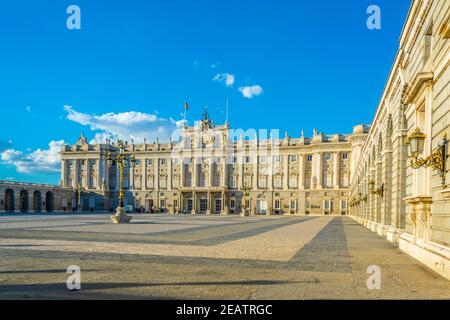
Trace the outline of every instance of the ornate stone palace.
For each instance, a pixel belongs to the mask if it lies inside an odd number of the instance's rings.
[[[349,214],[351,218],[398,245],[404,251],[437,272],[450,279],[450,168],[448,137],[450,133],[450,0],[413,0],[400,40],[400,46],[371,127],[359,125],[348,135],[325,135],[315,131],[312,137],[291,138],[287,133],[283,139],[261,134],[232,130],[227,123],[216,127],[207,115],[192,127],[184,127],[167,143],[126,144],[126,153],[135,156],[136,162],[125,170],[126,201],[134,210],[146,212],[227,214],[247,213],[252,214]],[[118,152],[117,145],[108,141],[103,144],[90,145],[83,136],[76,144],[63,146],[61,187],[14,184],[0,181],[0,210],[10,211],[95,210],[112,210],[118,206],[118,170],[113,164],[110,168],[107,160],[109,154]]]
[[[351,156],[354,148],[360,149],[365,139],[368,129],[364,126],[356,126],[352,135],[325,135],[315,131],[313,138],[291,138],[287,135],[282,139],[274,138],[261,139],[254,133],[231,129],[228,123],[216,127],[205,112],[202,120],[189,127],[180,128],[176,138],[167,143],[126,143],[125,152],[136,159],[135,163],[126,168],[124,174],[125,204],[133,207],[134,212],[153,212],[207,214],[238,214],[245,210],[250,214],[347,214],[352,163],[356,160]],[[77,144],[63,146],[61,187],[77,189],[81,185],[82,210],[112,210],[117,207],[119,172],[114,165],[109,167],[107,163],[108,154],[118,152],[117,146],[112,142],[90,145],[82,135]],[[71,210],[76,210],[77,201],[73,198]]]
[[[432,0],[414,0],[400,38],[400,47],[396,57],[371,128],[353,175],[351,189],[352,196],[350,214],[354,219],[375,232],[393,242],[399,244],[400,248],[429,267],[450,279],[450,182],[447,137],[450,137],[450,1]]]

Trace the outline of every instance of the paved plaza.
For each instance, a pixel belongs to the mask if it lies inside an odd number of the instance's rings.
[[[290,299],[450,299],[450,282],[431,271],[402,252],[392,244],[345,217],[315,216],[296,217],[272,216],[241,217],[237,216],[199,216],[135,215],[132,224],[113,225],[107,214],[75,215],[0,215],[0,299]],[[67,267],[75,264],[81,268],[82,291],[71,292],[66,289]],[[367,289],[367,268],[373,264],[381,268],[381,290]]]

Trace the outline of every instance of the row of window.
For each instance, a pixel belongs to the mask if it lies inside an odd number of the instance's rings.
[[[90,161],[90,165],[95,166],[97,162],[95,159],[85,160],[83,159],[78,161],[82,167],[86,164],[86,161]],[[333,158],[333,154],[329,152],[324,153],[324,161],[331,161]],[[297,155],[289,155],[289,163],[295,163],[299,160]],[[259,163],[263,164],[268,162],[268,156],[258,156]],[[280,163],[283,158],[279,155],[272,157],[273,163]],[[349,155],[348,152],[341,152],[341,160],[348,160]],[[252,157],[248,156],[243,158],[243,163],[252,163]],[[167,164],[168,159],[159,159],[159,165],[163,166]],[[146,159],[146,166],[152,166],[154,162],[154,159]],[[307,154],[306,159],[309,163],[314,159],[312,154]],[[181,160],[177,159],[173,159],[172,162],[173,165],[179,165]],[[135,163],[136,166],[141,166],[142,161],[138,158]],[[216,158],[214,163],[220,163],[222,159]],[[239,158],[235,157],[233,159],[233,163],[237,163]],[[192,161],[190,158],[189,160],[190,164]]]
[[[329,152],[324,153],[324,160],[329,161],[333,160],[333,154]],[[297,163],[298,159],[298,155],[289,155],[289,163]],[[259,163],[263,164],[268,162],[269,157],[265,156],[258,156]],[[272,157],[272,163],[280,163],[283,156],[277,155]],[[243,158],[243,163],[252,163],[253,158],[251,156],[247,156]],[[348,160],[349,155],[348,152],[341,152],[341,160]],[[163,166],[167,164],[167,159],[159,159],[159,164]],[[313,156],[314,155],[310,154],[306,156],[306,160],[310,163],[313,159]],[[179,159],[173,159],[172,162],[173,165],[177,165],[181,163]],[[153,159],[147,159],[146,162],[147,166],[153,165]],[[238,163],[238,157],[233,157],[233,163]],[[222,159],[216,158],[214,163],[220,163]],[[141,165],[141,160],[136,160],[136,165],[139,166]],[[193,163],[191,159],[189,159],[189,163]]]
[[[324,211],[331,211],[333,208],[333,200],[324,200]],[[200,207],[200,211],[206,211],[208,207],[208,203],[207,199],[200,199],[199,202]],[[267,211],[267,201],[259,201],[258,206],[259,211]],[[297,210],[297,200],[289,200],[289,210]],[[215,209],[218,211],[222,210],[222,199],[215,199]],[[277,198],[274,202],[274,210],[281,210],[282,201]],[[347,200],[340,200],[340,210],[347,210]],[[230,209],[236,209],[236,199],[230,199]],[[193,203],[190,198],[187,203],[188,211],[192,211],[193,207]],[[160,199],[160,208],[166,208],[166,199]],[[311,208],[309,201],[305,201],[305,209],[308,210]],[[173,203],[174,208],[178,208],[178,200],[174,198]],[[250,200],[246,198],[246,208],[250,208],[251,204]]]
[[[333,210],[333,200],[328,200],[328,199],[323,201],[324,210],[326,211],[330,211]],[[341,200],[340,203],[340,209],[343,210],[347,210],[348,206],[347,200]],[[308,210],[312,208],[309,201],[305,201],[305,209]]]

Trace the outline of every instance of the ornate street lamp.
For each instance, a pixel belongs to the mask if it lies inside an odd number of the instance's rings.
[[[382,184],[380,188],[375,189],[375,182],[374,180],[370,180],[369,183],[369,189],[371,194],[377,195],[383,197],[384,197],[384,184]]]
[[[111,167],[115,164],[119,170],[119,205],[117,209],[115,214],[111,218],[114,224],[125,223],[129,223],[132,219],[132,217],[127,215],[124,206],[124,187],[123,183],[124,181],[123,177],[124,169],[127,167],[133,167],[136,161],[135,157],[130,155],[126,154],[125,149],[125,145],[122,140],[118,140],[117,146],[118,144],[119,154],[111,154],[109,151],[107,155],[108,159],[108,166]]]
[[[444,134],[442,142],[438,146],[431,154],[423,159],[419,157],[424,150],[426,135],[417,128],[408,138],[408,156],[411,161],[411,167],[414,169],[418,169],[422,167],[426,168],[431,167],[438,172],[439,175],[442,179],[442,185],[446,185],[445,178],[447,170],[446,169],[446,164],[448,157],[448,146],[449,142],[447,138],[446,134]]]
[[[82,191],[81,184],[78,184],[77,195],[78,195],[77,200],[78,201],[77,204],[78,210],[76,211],[80,212],[81,210],[81,193]]]
[[[241,216],[249,216],[249,214],[247,208],[247,192],[251,190],[247,185],[248,184],[244,184],[243,191],[244,192],[242,210]]]

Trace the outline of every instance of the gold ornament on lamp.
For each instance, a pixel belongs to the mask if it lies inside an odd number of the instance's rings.
[[[126,147],[123,141],[119,140],[117,144],[119,153],[115,154],[108,153],[108,166],[111,167],[115,164],[119,170],[119,205],[116,210],[116,214],[111,217],[112,221],[116,224],[123,223],[129,223],[132,219],[132,217],[127,215],[124,205],[124,188],[123,184],[124,180],[123,177],[124,169],[129,166],[134,167],[136,160],[134,156],[127,155],[125,151]]]
[[[384,197],[384,184],[382,184],[379,188],[375,188],[375,184],[376,184],[374,180],[370,180],[372,181],[369,181],[369,189],[371,194],[378,195],[381,197]]]
[[[442,179],[442,185],[446,186],[446,175],[447,171],[446,164],[448,157],[448,146],[449,142],[445,133],[442,141],[438,146],[430,155],[424,158],[420,158],[420,154],[422,154],[424,150],[425,142],[427,136],[421,132],[419,128],[416,128],[414,132],[408,137],[407,145],[408,149],[408,156],[411,161],[411,166],[413,169],[428,168],[430,167],[437,171],[439,175]]]

